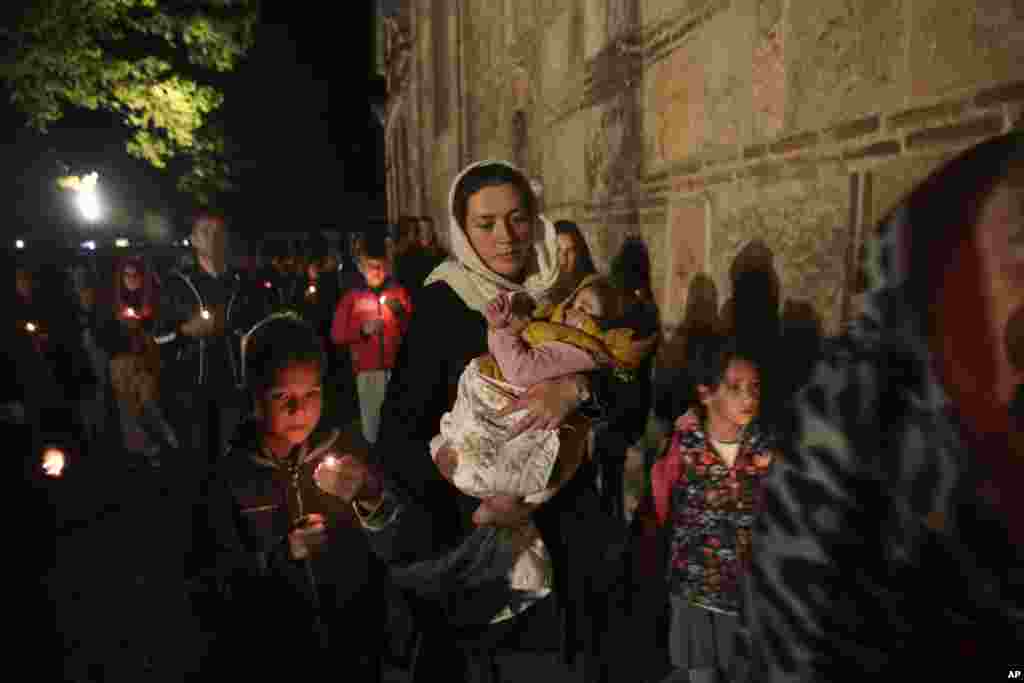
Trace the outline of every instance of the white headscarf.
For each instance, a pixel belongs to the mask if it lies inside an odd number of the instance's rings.
[[[540,304],[546,303],[559,279],[560,273],[557,256],[558,250],[557,236],[553,223],[540,213],[534,223],[533,254],[526,262],[526,276],[522,284],[513,282],[491,270],[478,255],[456,217],[454,203],[455,191],[466,174],[479,166],[495,164],[503,165],[525,177],[522,171],[508,162],[493,160],[485,160],[470,165],[457,176],[450,189],[449,202],[451,258],[440,265],[429,275],[424,284],[428,285],[437,281],[446,281],[469,308],[482,313],[490,300],[504,292],[524,292]]]

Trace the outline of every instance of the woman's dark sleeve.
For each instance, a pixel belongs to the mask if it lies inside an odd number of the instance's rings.
[[[486,331],[483,317],[468,310],[446,284],[438,283],[423,289],[397,357],[381,413],[380,438],[371,455],[402,486],[419,501],[427,500],[442,487],[453,495],[458,492],[440,475],[429,454],[429,442],[440,430],[440,418],[451,408],[452,388],[471,358],[486,351]]]

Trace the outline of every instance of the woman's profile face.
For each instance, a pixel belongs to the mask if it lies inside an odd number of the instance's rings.
[[[1019,334],[1010,334],[1013,320],[1024,314],[1024,169],[1018,168],[1009,179],[998,185],[984,204],[975,229],[984,276],[987,281],[988,295],[987,308],[992,337],[1002,342],[996,345],[998,376],[998,386],[992,389],[1002,404],[1008,404],[1017,385],[1024,380],[1024,368],[1016,367],[1014,361],[1024,353],[1019,346],[1021,342]]]
[[[465,229],[471,245],[485,265],[496,273],[510,279],[516,279],[522,277],[531,244],[533,216],[529,215],[519,188],[510,184],[483,187],[468,198]]]
[[[562,233],[557,235],[558,245],[558,254],[560,270],[564,273],[574,273],[577,266],[577,248],[575,239],[571,234]]]

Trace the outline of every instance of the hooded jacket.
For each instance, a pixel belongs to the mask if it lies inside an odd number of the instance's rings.
[[[365,536],[355,523],[351,508],[343,500],[319,490],[313,479],[314,469],[329,455],[336,454],[340,432],[316,432],[284,458],[275,458],[262,445],[261,424],[250,420],[239,427],[224,458],[219,463],[210,498],[211,524],[216,537],[217,570],[228,586],[241,629],[250,629],[263,636],[270,632],[284,638],[298,637],[302,647],[315,647],[315,641],[300,635],[309,633],[297,619],[306,618],[306,628],[318,613],[327,624],[332,651],[344,660],[355,681],[368,674],[357,667],[373,667],[372,658],[363,655],[379,653],[384,639],[381,629],[385,609],[383,601],[386,573],[370,550]],[[290,557],[288,534],[297,518],[313,513],[324,515],[328,536],[328,547],[312,555],[308,563]]]
[[[873,284],[862,315],[842,338],[831,344],[808,384],[797,396],[793,443],[765,480],[765,507],[754,529],[753,571],[747,610],[754,651],[754,670],[763,671],[765,681],[841,680],[852,671],[875,674],[903,670],[943,670],[968,662],[973,668],[1010,660],[1024,641],[1024,570],[1020,484],[1024,479],[1021,457],[1012,457],[1006,411],[990,399],[994,373],[985,360],[992,356],[978,265],[969,234],[981,200],[1013,159],[1021,160],[1021,136],[1017,133],[977,145],[932,175],[882,222],[869,266]],[[941,334],[933,327],[936,312],[947,318]]]
[[[354,373],[393,368],[398,351],[408,327],[413,310],[412,303],[406,290],[389,277],[380,288],[372,289],[368,285],[350,289],[338,303],[331,329],[331,339],[335,345],[350,347]],[[369,336],[362,334],[362,323],[379,318],[384,321],[383,332]],[[400,307],[404,313],[396,312],[396,307]]]

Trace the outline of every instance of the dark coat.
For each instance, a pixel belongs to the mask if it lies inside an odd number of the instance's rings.
[[[170,272],[162,288],[157,320],[154,326],[154,339],[160,347],[166,375],[175,388],[187,389],[206,385],[211,372],[211,365],[217,357],[215,345],[223,344],[229,367],[227,374],[233,387],[241,384],[241,337],[266,314],[266,297],[256,290],[250,281],[239,273],[230,271],[221,277],[220,288],[208,286],[213,277],[197,267]],[[196,339],[181,334],[180,326],[194,316],[200,308],[223,304],[227,318],[224,338]],[[204,291],[219,291],[224,293],[223,301],[209,301]]]
[[[315,434],[286,459],[275,459],[261,448],[259,425],[247,422],[240,427],[228,453],[221,461],[211,496],[212,524],[216,535],[217,569],[229,592],[235,641],[251,647],[257,639],[269,636],[273,642],[301,646],[308,656],[318,657],[315,621],[318,615],[328,632],[332,661],[353,680],[371,680],[383,648],[385,571],[369,548],[348,504],[321,491],[313,480],[313,470],[332,450],[339,433]],[[309,563],[291,559],[287,535],[296,518],[308,513],[324,514],[329,537],[327,549],[314,556]],[[270,660],[295,662],[296,650],[284,647],[265,654]]]

